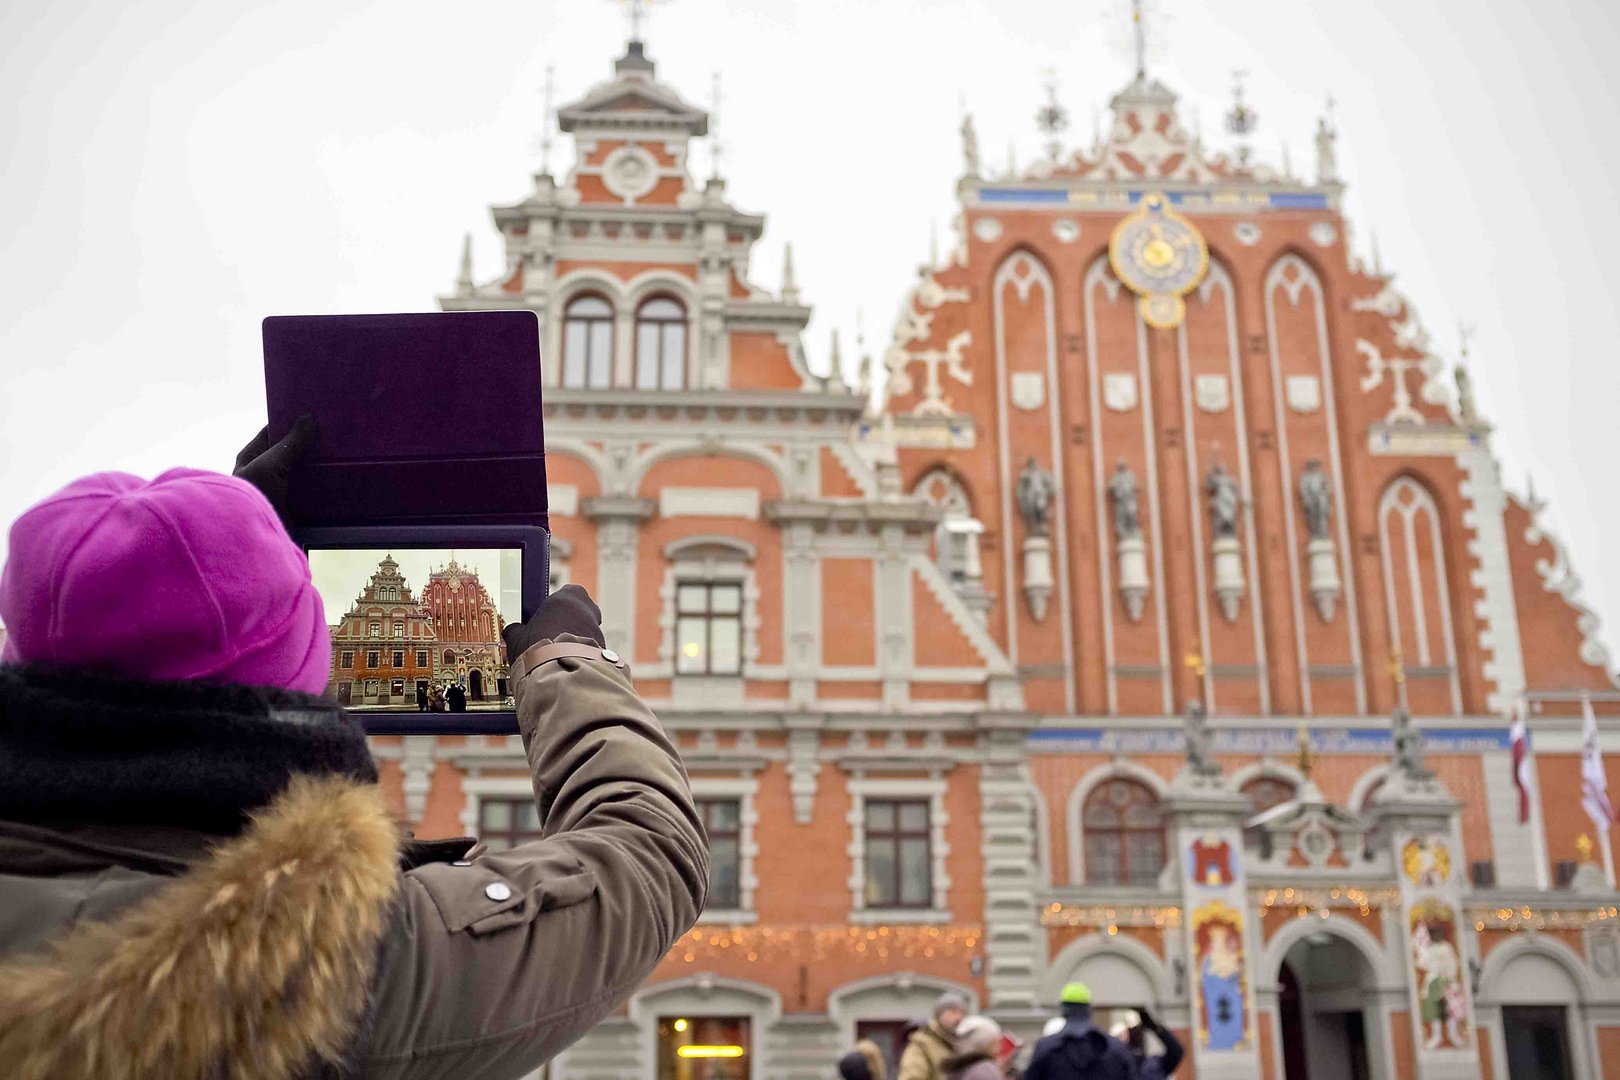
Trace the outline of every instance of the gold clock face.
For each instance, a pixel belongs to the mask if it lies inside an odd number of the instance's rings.
[[[1157,328],[1178,326],[1186,313],[1182,297],[1201,282],[1208,267],[1208,251],[1203,237],[1189,220],[1171,210],[1165,197],[1154,192],[1143,197],[1137,210],[1119,223],[1110,240],[1110,261],[1117,277],[1141,298],[1140,307],[1145,321]]]

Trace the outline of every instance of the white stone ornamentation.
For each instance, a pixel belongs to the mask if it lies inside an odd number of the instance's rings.
[[[1226,411],[1230,406],[1229,381],[1225,375],[1217,374],[1196,375],[1194,382],[1194,398],[1199,410],[1210,413],[1218,413]]]
[[[1338,241],[1338,231],[1330,222],[1320,221],[1311,225],[1308,231],[1308,235],[1312,242],[1318,246],[1324,248],[1333,246]]]
[[[1104,404],[1112,411],[1125,412],[1135,409],[1138,403],[1137,383],[1136,376],[1131,373],[1116,372],[1104,374],[1102,387]]]
[[[1288,407],[1293,411],[1304,414],[1315,413],[1321,406],[1321,384],[1317,375],[1288,375],[1285,380],[1285,397]]]
[[[1530,544],[1549,543],[1554,557],[1536,559],[1535,568],[1545,590],[1559,595],[1563,601],[1577,612],[1577,626],[1583,636],[1579,654],[1584,663],[1604,668],[1612,685],[1620,689],[1620,673],[1609,669],[1610,653],[1601,638],[1601,618],[1581,599],[1582,581],[1573,569],[1564,544],[1555,536],[1543,528],[1540,517],[1547,504],[1545,500],[1538,499],[1532,487],[1524,500],[1530,512],[1530,525],[1525,529],[1524,538]]]
[[[1262,235],[1259,225],[1250,221],[1242,221],[1235,224],[1233,228],[1234,238],[1241,244],[1245,246],[1253,246],[1258,243]]]
[[[609,191],[629,203],[650,193],[657,184],[659,177],[659,167],[653,156],[640,146],[632,144],[620,147],[611,152],[604,161],[602,167],[603,182]]]
[[[1140,534],[1119,538],[1116,543],[1119,578],[1118,589],[1129,619],[1134,623],[1140,621],[1151,586],[1147,563],[1145,543]]]
[[[1332,622],[1336,608],[1336,601],[1342,590],[1337,568],[1337,557],[1334,543],[1331,539],[1321,538],[1308,541],[1306,549],[1309,590],[1320,617],[1326,622]]]
[[[1010,378],[1010,400],[1015,407],[1023,411],[1035,411],[1045,404],[1045,378],[1040,372],[1013,372]]]
[[[1047,612],[1049,601],[1055,585],[1051,556],[1051,541],[1049,537],[1032,535],[1025,538],[1023,545],[1023,588],[1032,616],[1036,622],[1042,622]]]
[[[1003,227],[998,219],[991,217],[981,217],[973,224],[973,233],[980,240],[986,242],[993,242],[1003,234]]]
[[[1079,223],[1067,218],[1054,221],[1052,228],[1053,236],[1061,243],[1072,243],[1078,240],[1081,234]]]
[[[1212,543],[1214,580],[1213,587],[1223,617],[1229,623],[1235,621],[1239,613],[1245,588],[1245,582],[1240,541],[1234,536],[1217,536]]]

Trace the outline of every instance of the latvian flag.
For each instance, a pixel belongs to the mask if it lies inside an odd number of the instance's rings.
[[[1521,695],[1515,702],[1510,732],[1513,778],[1518,793],[1519,823],[1523,825],[1528,823],[1530,815],[1530,799],[1529,788],[1530,782],[1526,717],[1526,698]]]
[[[1614,821],[1614,811],[1608,795],[1606,774],[1604,770],[1599,746],[1597,725],[1589,697],[1583,699],[1584,719],[1582,761],[1582,806],[1601,834],[1606,834]]]

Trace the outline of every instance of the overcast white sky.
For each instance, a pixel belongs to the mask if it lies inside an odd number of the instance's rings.
[[[487,205],[522,198],[538,162],[543,71],[552,63],[563,102],[606,75],[625,38],[622,9],[606,0],[274,0],[60,0],[0,5],[0,297],[0,522],[78,474],[111,467],[149,474],[176,463],[224,468],[264,416],[258,320],[268,313],[429,310],[453,281],[462,233],[472,232],[480,277],[502,266]],[[1309,135],[1327,92],[1337,97],[1342,170],[1357,247],[1375,230],[1384,257],[1446,355],[1454,355],[1459,321],[1475,325],[1474,367],[1481,409],[1498,423],[1497,449],[1512,487],[1533,475],[1614,642],[1620,574],[1603,541],[1620,533],[1614,466],[1620,437],[1620,317],[1612,298],[1620,209],[1612,188],[1620,168],[1620,17],[1606,0],[1360,0],[1158,2],[1149,61],[1216,142],[1234,68],[1247,69],[1260,153],[1275,162],[1285,141],[1300,172],[1312,169]],[[818,311],[808,341],[813,362],[825,364],[831,327],[843,329],[847,359],[860,312],[870,341],[881,342],[936,221],[943,236],[953,212],[961,101],[975,114],[986,159],[999,166],[1011,141],[1025,161],[1042,145],[1033,123],[1046,69],[1056,69],[1075,142],[1089,142],[1093,115],[1130,74],[1125,0],[754,0],[676,0],[655,7],[647,38],[661,77],[706,107],[713,72],[722,72],[724,169],[737,204],[770,215],[754,277],[774,288],[783,241],[793,240],[800,287]],[[553,171],[572,159],[560,141]]]

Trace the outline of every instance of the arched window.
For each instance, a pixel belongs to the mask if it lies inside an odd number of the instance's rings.
[[[1295,798],[1295,786],[1287,780],[1273,776],[1262,775],[1252,779],[1242,786],[1241,792],[1249,801],[1252,814],[1256,815]]]
[[[656,297],[643,303],[637,311],[636,324],[636,388],[644,390],[677,390],[683,388],[686,351],[686,315],[684,307],[676,300],[666,297]]]
[[[588,294],[576,298],[569,303],[565,311],[563,344],[564,356],[562,385],[567,388],[605,389],[611,385],[613,360],[613,309],[607,301],[598,295]]]
[[[1153,791],[1141,782],[1123,777],[1116,777],[1102,782],[1087,795],[1082,812],[1085,852],[1086,880],[1088,884],[1150,886],[1155,884],[1165,864],[1165,836],[1162,809]]]
[[[912,491],[942,513],[935,531],[935,559],[941,570],[952,583],[959,585],[969,580],[976,581],[982,577],[979,537],[983,526],[974,518],[968,494],[955,474],[944,468],[935,468],[922,476]]]

